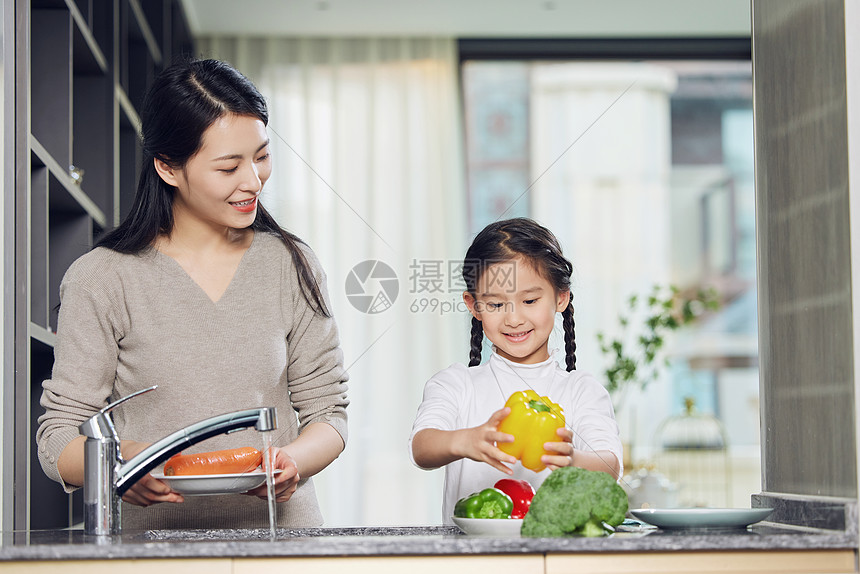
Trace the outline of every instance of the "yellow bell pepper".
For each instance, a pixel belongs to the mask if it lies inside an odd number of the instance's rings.
[[[500,450],[519,459],[524,467],[538,473],[547,467],[540,461],[543,454],[558,454],[544,450],[544,443],[562,441],[555,431],[566,424],[562,408],[547,397],[542,397],[532,390],[514,392],[504,405],[511,408],[511,413],[499,424],[498,431],[515,436],[514,442],[496,444]]]

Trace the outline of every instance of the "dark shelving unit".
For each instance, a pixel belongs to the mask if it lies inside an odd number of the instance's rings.
[[[3,513],[3,530],[71,527],[82,520],[81,493],[69,495],[44,475],[37,460],[35,440],[42,381],[51,375],[59,299],[59,284],[70,263],[88,251],[101,233],[116,226],[126,214],[134,196],[141,160],[139,109],[144,95],[157,73],[176,58],[193,53],[193,42],[180,0],[7,0],[15,9],[15,187],[14,404],[12,420],[4,417],[4,436],[14,436],[14,452],[4,449],[5,462],[13,466],[12,480],[3,480],[3,503],[14,511]]]

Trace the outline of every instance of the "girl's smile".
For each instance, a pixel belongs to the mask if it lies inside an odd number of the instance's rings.
[[[540,275],[526,259],[519,258],[492,265],[483,272],[477,283],[476,296],[468,292],[464,293],[464,300],[472,313],[481,323],[485,335],[494,345],[498,354],[514,362],[528,364],[541,362],[549,358],[547,343],[555,323],[555,314],[564,310],[569,304],[569,291],[556,293],[549,281]]]
[[[520,343],[526,341],[533,330],[528,331],[515,333],[504,333],[505,337],[512,343]]]

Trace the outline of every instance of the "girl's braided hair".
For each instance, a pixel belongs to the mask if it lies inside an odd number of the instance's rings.
[[[547,279],[557,292],[570,291],[570,279],[573,269],[572,263],[563,256],[561,247],[555,236],[547,229],[530,218],[513,218],[492,223],[483,229],[474,239],[466,254],[463,266],[463,278],[468,292],[475,298],[477,291],[477,284],[484,272],[494,264],[520,259],[531,265],[543,278]],[[562,314],[564,333],[566,367],[568,371],[575,370],[575,353],[576,349],[572,297]],[[473,317],[471,330],[469,367],[480,365],[483,334],[481,321]]]

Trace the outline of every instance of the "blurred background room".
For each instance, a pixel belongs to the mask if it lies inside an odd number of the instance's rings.
[[[680,297],[715,288],[720,307],[667,334],[655,378],[644,387],[634,379],[612,393],[625,445],[626,484],[638,505],[749,506],[749,495],[760,490],[751,66],[748,52],[749,10],[748,2],[609,2],[611,6],[582,2],[255,2],[238,12],[230,2],[185,0],[198,55],[226,59],[251,78],[269,100],[276,169],[264,197],[284,225],[308,241],[324,263],[350,376],[350,443],[341,458],[315,480],[328,525],[439,523],[443,471],[421,471],[410,464],[405,445],[425,381],[438,370],[468,359],[468,315],[462,303],[458,266],[472,237],[487,223],[503,217],[531,216],[555,232],[574,266],[578,366],[604,380],[613,358],[602,351],[597,337],[629,337],[651,315],[642,305],[628,312],[628,299],[635,294],[644,303],[654,286],[677,286]],[[626,332],[617,317],[631,315]],[[627,348],[637,353],[635,333]]]
[[[106,197],[94,225],[85,212],[79,251],[86,252],[95,234],[125,214],[140,160],[134,112],[147,81],[181,52],[227,60],[251,79],[268,100],[274,171],[261,199],[283,226],[306,241],[322,262],[349,374],[349,441],[345,452],[314,480],[327,526],[441,524],[443,470],[424,471],[410,463],[407,441],[426,380],[455,362],[468,363],[470,316],[462,302],[461,263],[473,236],[487,224],[502,218],[529,216],[554,231],[572,263],[578,368],[590,372],[610,388],[625,447],[623,483],[634,506],[750,507],[750,496],[761,491],[761,473],[750,0],[292,0],[123,0],[117,19],[130,47],[116,58],[145,73],[119,72],[114,122],[120,135],[107,150],[120,166],[100,183],[95,161],[86,166],[84,138],[75,139],[75,163],[89,190],[104,182]],[[33,439],[41,380],[50,374],[55,298],[64,260],[54,258],[50,283],[24,305],[35,310],[15,329],[33,342],[15,350],[30,371],[22,371],[15,434]],[[14,505],[21,524],[45,527],[77,522],[76,498],[55,522],[30,508],[69,498],[33,464],[16,466],[16,492],[34,499]],[[39,83],[34,81],[33,139],[46,147],[33,150],[34,181],[80,193],[80,181],[50,179],[36,156],[56,154],[39,131]],[[170,32],[146,22],[168,22],[186,36],[160,62],[147,47]],[[74,58],[74,89],[81,93],[99,64]],[[99,30],[99,0],[89,0],[76,18]],[[55,1],[33,2],[35,18],[49,17]],[[105,49],[109,41],[93,33],[72,39]],[[67,225],[66,219],[44,214],[45,226]],[[51,43],[47,28],[33,28],[39,42]],[[560,318],[550,346],[562,346]],[[31,445],[19,453],[21,460],[35,460]],[[75,134],[85,133],[86,123],[75,116]]]

